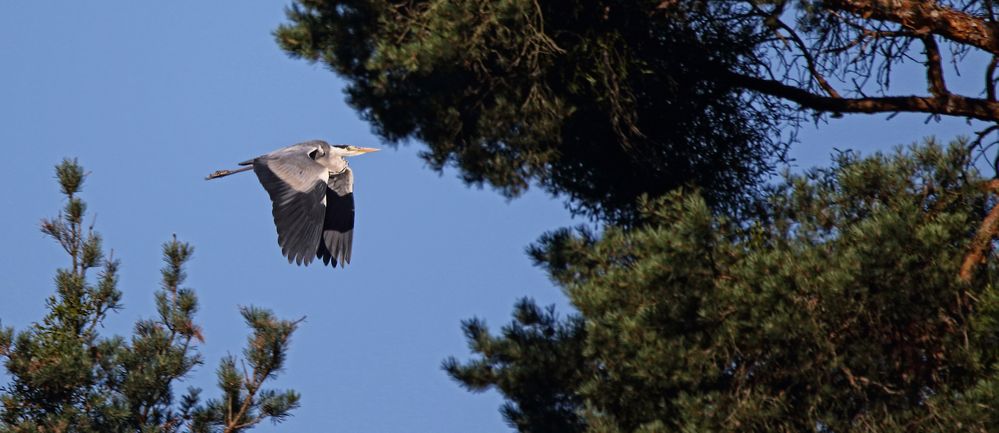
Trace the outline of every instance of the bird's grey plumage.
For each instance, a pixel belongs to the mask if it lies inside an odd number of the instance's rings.
[[[239,164],[251,166],[272,201],[272,212],[278,236],[278,242],[289,263],[308,264],[316,258],[322,259],[325,265],[340,266],[350,263],[352,246],[354,222],[353,174],[344,157],[378,150],[351,146],[331,146],[325,142],[316,140],[293,145]],[[237,170],[221,170],[209,175],[209,179],[226,176],[251,168]]]
[[[321,231],[321,224],[325,211],[323,203],[326,187],[325,182],[315,181],[308,191],[300,191],[281,179],[272,165],[265,160],[253,163],[254,171],[272,199],[272,212],[278,235],[278,241],[283,253],[290,261],[299,264],[311,262]]]

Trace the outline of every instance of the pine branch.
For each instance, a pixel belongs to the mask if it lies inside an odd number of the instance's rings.
[[[985,255],[989,248],[993,239],[999,234],[999,205],[995,205],[990,211],[982,222],[973,239],[970,246],[969,251],[965,256],[962,263],[959,274],[959,279],[970,284],[975,268],[985,260]],[[995,192],[999,192],[999,180],[991,180],[986,185],[986,189]]]
[[[842,11],[865,18],[896,23],[921,34],[936,34],[955,42],[972,46],[993,54],[999,54],[999,27],[992,23],[962,11],[947,7],[941,6],[934,1],[906,0],[826,0],[823,5],[832,10]]]
[[[926,65],[928,88],[929,92],[935,97],[939,98],[943,98],[950,94],[945,83],[941,61],[940,51],[933,35],[925,35],[920,38],[924,43],[927,60]]]
[[[792,101],[805,108],[832,113],[866,113],[915,112],[966,117],[986,121],[999,121],[999,102],[951,94],[940,96],[902,96],[880,97],[841,98],[820,95],[776,80],[764,79],[736,73],[729,73],[726,78],[735,86]]]

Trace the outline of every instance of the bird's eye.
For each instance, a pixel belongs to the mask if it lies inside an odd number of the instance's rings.
[[[324,156],[324,153],[319,149],[315,149],[309,153],[309,157],[314,160],[315,160],[320,157]]]

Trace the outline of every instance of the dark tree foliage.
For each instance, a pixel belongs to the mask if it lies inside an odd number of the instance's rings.
[[[712,78],[718,65],[733,65],[755,49],[754,35],[710,20],[678,20],[657,12],[649,2],[505,1],[302,1],[295,2],[288,12],[290,22],[275,33],[283,49],[295,56],[325,63],[348,81],[348,99],[387,141],[396,142],[414,138],[428,144],[424,157],[438,171],[449,164],[458,167],[465,181],[476,184],[489,183],[510,197],[522,192],[533,180],[552,193],[567,196],[573,210],[621,223],[634,218],[636,199],[643,194],[659,195],[683,185],[697,185],[712,204],[731,207],[755,190],[753,186],[783,153],[784,147],[775,136],[776,119],[765,100],[753,100],[724,81]]]
[[[610,223],[604,233],[560,231],[545,236],[531,252],[565,290],[579,313],[559,322],[549,310],[530,320],[531,303],[517,304],[515,321],[493,337],[480,322],[465,323],[477,360],[445,363],[448,373],[473,390],[497,387],[510,401],[503,413],[521,431],[997,431],[997,303],[993,241],[999,229],[999,208],[986,190],[999,191],[999,181],[988,183],[969,168],[973,148],[981,156],[999,128],[995,73],[999,62],[999,26],[995,1],[959,0],[601,0],[593,1],[297,0],[275,37],[289,54],[325,64],[348,81],[348,99],[389,141],[420,140],[434,169],[455,164],[469,183],[487,183],[512,196],[533,182],[567,198],[572,208]],[[851,113],[901,113],[964,117],[981,131],[945,150],[933,145],[864,160],[843,154],[834,168],[792,177],[769,192],[755,184],[780,156],[796,123],[810,115],[820,121]],[[924,89],[892,86],[903,62],[923,72]],[[980,85],[964,94],[946,78],[955,69]]]
[[[840,156],[834,168],[791,177],[771,191],[766,206],[753,218],[737,219],[716,216],[697,194],[674,194],[642,206],[650,225],[634,230],[609,229],[599,239],[590,234],[561,231],[545,237],[532,253],[566,292],[579,313],[560,322],[531,304],[518,304],[515,322],[493,337],[477,320],[465,324],[476,358],[464,364],[448,361],[446,368],[455,379],[474,389],[499,388],[510,402],[507,417],[522,431],[575,432],[581,418],[590,432],[724,431],[845,432],[997,431],[999,387],[999,274],[993,258],[966,283],[956,278],[970,230],[981,218],[989,200],[976,175],[969,174],[967,142],[960,141],[945,149],[932,143],[903,152],[861,159],[849,153]],[[543,424],[519,422],[528,413],[544,413]],[[539,380],[559,385],[525,393]],[[579,371],[563,371],[563,366],[582,366]]]
[[[999,40],[994,1],[962,0],[643,0],[556,1],[514,0],[495,2],[427,0],[299,0],[287,11],[290,22],[276,31],[278,42],[291,55],[325,63],[348,81],[348,99],[385,139],[395,142],[414,138],[427,144],[425,156],[435,169],[454,164],[468,183],[488,183],[513,196],[535,180],[552,193],[565,195],[575,210],[621,223],[635,217],[635,201],[642,193],[656,196],[684,185],[697,185],[711,205],[730,208],[755,190],[751,185],[782,155],[785,143],[776,127],[800,121],[803,107],[817,114],[917,112],[932,116],[949,115],[987,122],[974,146],[999,127],[999,106],[995,90]],[[982,75],[980,91],[963,94],[950,90],[945,71],[949,60],[957,71]],[[925,72],[925,90],[891,87],[900,63],[918,64]],[[966,61],[969,52],[994,59],[985,66]]]
[[[492,337],[483,322],[475,319],[464,322],[463,326],[472,351],[486,355],[481,359],[462,365],[454,357],[444,361],[443,368],[471,391],[483,391],[495,386],[511,400],[500,409],[511,426],[522,432],[585,432],[585,424],[578,411],[583,399],[576,391],[583,382],[585,369],[582,354],[584,340],[583,321],[576,316],[560,321],[553,308],[543,310],[525,298],[515,306],[515,322],[503,328],[501,337]]]
[[[265,381],[274,377],[283,368],[290,337],[299,323],[276,319],[271,312],[248,306],[241,311],[252,332],[244,352],[245,365],[238,369],[236,358],[225,358],[217,371],[222,398],[200,401],[201,389],[191,388],[178,397],[173,388],[203,361],[196,348],[204,340],[194,317],[198,305],[194,290],[182,286],[186,278],[184,266],[194,252],[192,246],[174,239],[163,245],[162,287],[155,295],[157,317],[138,321],[131,337],[101,336],[102,323],[110,312],[122,309],[117,272],[119,261],[105,254],[100,235],[85,223],[86,204],[78,196],[85,178],[84,169],[73,160],[66,160],[56,167],[57,178],[68,203],[58,217],[41,221],[42,231],[61,245],[69,257],[70,267],[56,271],[56,293],[47,299],[48,314],[39,322],[16,334],[12,328],[0,328],[0,354],[11,381],[0,389],[0,432],[219,432],[232,433],[246,430],[265,419],[279,422],[298,406],[299,395],[293,391],[277,391],[261,388]],[[95,279],[89,273],[100,268]]]

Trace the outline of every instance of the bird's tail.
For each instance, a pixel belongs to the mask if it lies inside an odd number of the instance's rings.
[[[252,165],[244,167],[238,169],[230,170],[219,170],[212,173],[206,177],[206,180],[209,180],[227,176],[238,173],[246,171],[253,169]]]

